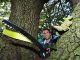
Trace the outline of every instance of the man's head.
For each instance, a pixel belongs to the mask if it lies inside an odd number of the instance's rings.
[[[45,28],[42,30],[43,38],[47,40],[51,37],[51,33],[49,29],[47,28]]]

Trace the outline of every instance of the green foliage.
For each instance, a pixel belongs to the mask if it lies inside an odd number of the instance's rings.
[[[0,27],[2,25],[1,22],[3,19],[9,19],[10,13],[10,5],[11,7],[10,2],[3,2],[1,3],[0,4]]]
[[[0,2],[9,2],[11,0],[0,0]]]
[[[41,28],[46,27],[50,28],[50,23],[54,23],[52,24],[56,25],[61,23],[59,22],[64,20],[62,18],[65,16],[66,17],[71,14],[72,10],[72,8],[70,2],[71,1],[65,0],[49,0],[49,2],[45,4],[44,3],[44,7],[41,13],[40,19],[41,18],[40,24],[42,23],[44,25],[41,25],[43,27]]]

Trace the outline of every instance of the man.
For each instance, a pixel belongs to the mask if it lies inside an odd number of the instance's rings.
[[[46,51],[50,52],[51,50],[50,49],[52,44],[57,42],[57,41],[59,37],[59,36],[56,35],[52,36],[50,30],[48,28],[44,28],[42,31],[43,38],[41,42],[40,42],[44,49],[45,47]]]

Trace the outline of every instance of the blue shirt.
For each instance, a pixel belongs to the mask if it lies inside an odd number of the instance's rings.
[[[54,35],[53,34],[52,38],[50,38],[48,43],[47,44],[52,45],[50,44],[56,43],[59,37],[60,36]],[[39,40],[40,44],[44,47],[42,48],[45,48],[46,42],[45,44],[45,39],[43,38],[40,42]]]

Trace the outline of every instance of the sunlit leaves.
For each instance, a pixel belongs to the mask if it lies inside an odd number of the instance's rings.
[[[50,26],[51,21],[53,24],[56,24],[59,23],[59,21],[62,21],[63,19],[61,18],[66,17],[71,14],[72,11],[71,12],[72,8],[70,2],[66,0],[49,0],[49,2],[45,4],[43,9],[41,13],[41,16],[40,17],[41,17],[41,23],[42,23],[42,21],[44,22],[43,26],[45,26],[44,24],[49,25]],[[46,22],[46,20],[48,21]],[[46,27],[48,27],[47,25]],[[49,23],[47,24],[47,23]],[[45,21],[45,22],[44,21]]]
[[[5,19],[9,19],[10,13],[10,9],[11,5],[10,2],[1,2],[0,5],[0,26],[2,26],[2,20]]]
[[[5,2],[7,3],[3,2],[1,3],[0,4],[0,18],[7,19],[9,18],[10,12],[10,5],[11,7],[10,2]]]

